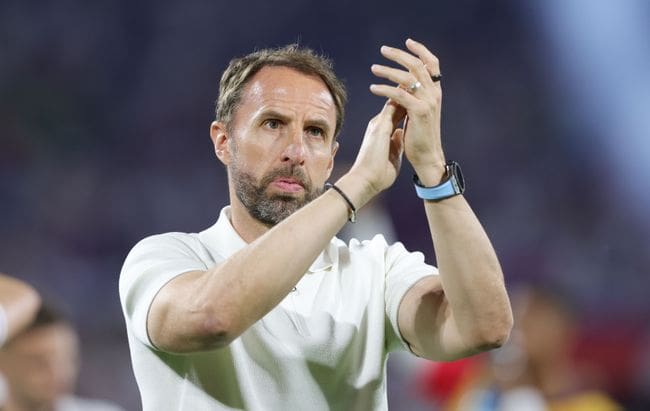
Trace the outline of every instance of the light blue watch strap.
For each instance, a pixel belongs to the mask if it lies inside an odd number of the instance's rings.
[[[465,188],[464,179],[459,164],[453,160],[445,164],[446,173],[447,179],[434,187],[424,187],[416,173],[413,177],[413,180],[417,195],[424,200],[440,200],[464,193]]]
[[[453,176],[447,180],[439,185],[432,187],[424,187],[417,184],[414,185],[418,196],[419,197],[426,200],[438,200],[450,197],[460,193],[460,190],[456,182],[456,180]]]

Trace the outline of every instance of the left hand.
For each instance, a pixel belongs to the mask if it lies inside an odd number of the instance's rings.
[[[424,185],[434,185],[439,183],[445,172],[445,156],[442,148],[440,126],[442,93],[440,83],[432,81],[432,76],[440,74],[439,61],[424,45],[408,38],[405,44],[410,53],[404,50],[385,46],[381,47],[381,54],[388,59],[400,65],[403,69],[393,68],[382,65],[374,64],[371,69],[376,76],[389,80],[397,84],[397,86],[371,84],[370,89],[373,94],[389,98],[405,110],[407,116],[405,124],[404,147],[406,157],[415,169]],[[418,88],[412,89],[412,85],[420,83]]]

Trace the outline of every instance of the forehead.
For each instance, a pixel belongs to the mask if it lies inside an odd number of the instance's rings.
[[[240,108],[246,107],[259,109],[277,106],[281,107],[286,106],[293,109],[300,108],[313,111],[326,116],[328,120],[336,122],[336,108],[333,97],[324,81],[316,75],[309,75],[288,67],[277,66],[266,66],[254,75],[245,88],[240,104]]]

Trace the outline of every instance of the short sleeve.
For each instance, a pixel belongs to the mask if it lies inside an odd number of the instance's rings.
[[[197,253],[196,246],[200,245],[197,239],[189,234],[179,233],[169,233],[149,237],[139,242],[131,251],[127,257],[121,272],[119,285],[120,299],[128,329],[142,342],[152,347],[147,332],[147,319],[149,308],[159,290],[167,283],[175,277],[186,272],[200,270],[208,270],[207,266]]]
[[[392,351],[398,349],[402,349],[410,351],[408,344],[401,335],[398,325],[398,312],[401,301],[408,290],[421,279],[427,276],[438,274],[437,268],[424,262],[424,255],[420,252],[411,252],[407,251],[403,244],[399,242],[388,247],[386,253],[386,285],[385,292],[386,314],[390,324],[387,331],[387,350]]]

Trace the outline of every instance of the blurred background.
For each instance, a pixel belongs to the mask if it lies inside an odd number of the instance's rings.
[[[208,135],[220,75],[230,59],[259,48],[298,42],[329,55],[349,89],[350,99],[337,162],[343,165],[353,161],[367,122],[384,103],[369,93],[371,63],[386,63],[379,54],[380,45],[402,46],[408,36],[425,43],[440,58],[443,75],[443,136],[447,157],[461,162],[468,185],[466,195],[493,240],[512,294],[528,286],[552,289],[571,306],[576,336],[571,358],[588,366],[595,386],[629,409],[649,409],[650,375],[650,213],[650,3],[642,0],[605,1],[551,0],[536,2],[459,0],[418,2],[321,2],[286,0],[271,2],[78,0],[38,1],[3,0],[0,5],[0,270],[30,282],[49,300],[65,309],[81,334],[83,362],[78,393],[112,400],[131,411],[141,408],[131,367],[117,287],[122,262],[132,246],[147,235],[169,231],[199,231],[212,224],[227,201],[226,172],[215,158]],[[434,262],[422,205],[412,191],[410,167],[406,163],[397,183],[372,206],[408,249],[421,250]],[[445,406],[428,376],[438,365],[404,360],[389,367],[389,400],[393,410],[438,409]]]

